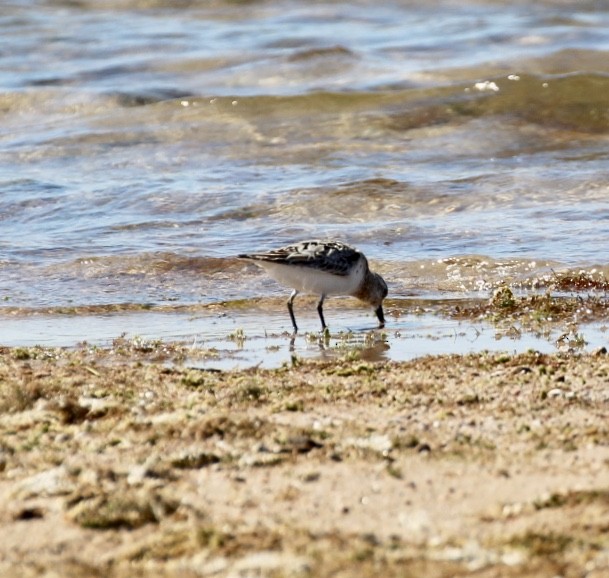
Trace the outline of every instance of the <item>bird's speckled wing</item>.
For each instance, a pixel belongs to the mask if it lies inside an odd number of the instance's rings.
[[[246,254],[239,255],[238,257],[260,261],[273,262],[279,264],[303,266],[341,276],[345,276],[349,274],[355,265],[364,255],[352,247],[343,243],[335,241],[328,241],[310,240],[262,253]]]

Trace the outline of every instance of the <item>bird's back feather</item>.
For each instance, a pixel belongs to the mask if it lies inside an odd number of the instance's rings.
[[[349,275],[356,263],[361,259],[365,259],[362,253],[350,246],[337,241],[325,241],[311,240],[265,252],[239,255],[237,257],[258,261],[280,264],[307,267],[340,276]]]

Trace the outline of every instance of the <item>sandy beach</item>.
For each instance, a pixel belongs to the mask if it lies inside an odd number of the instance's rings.
[[[604,348],[585,355],[483,353],[467,356],[431,356],[404,363],[369,363],[354,358],[330,363],[294,361],[279,369],[224,372],[194,369],[181,346],[118,340],[111,347],[66,349],[4,348],[0,352],[0,572],[1,576],[83,578],[238,576],[426,576],[585,576],[595,578],[609,575],[609,359]]]

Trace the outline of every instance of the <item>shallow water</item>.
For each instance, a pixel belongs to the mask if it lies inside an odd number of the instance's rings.
[[[64,2],[14,0],[4,3],[0,19],[0,285],[1,343],[19,342],[8,322],[18,310],[25,331],[45,342],[65,320],[56,314],[46,330],[36,328],[33,314],[58,308],[176,306],[284,295],[284,291],[253,267],[233,259],[237,253],[318,236],[344,239],[357,245],[386,278],[395,299],[484,296],[505,282],[526,290],[539,285],[539,279],[565,269],[606,273],[609,236],[609,6],[596,2],[367,2],[259,2],[119,0]],[[115,325],[148,328],[159,337],[173,336],[180,321],[139,313],[137,322],[127,316]],[[79,340],[92,326],[92,317],[78,313],[69,318]],[[429,351],[444,351],[448,343],[429,341]]]
[[[328,309],[326,316],[332,315],[334,328],[326,339],[318,335],[319,321],[314,311],[299,310],[298,318],[303,331],[294,337],[286,329],[289,325],[288,313],[271,307],[271,311],[204,310],[196,312],[172,311],[131,312],[73,315],[36,315],[26,318],[7,318],[3,320],[3,332],[6,342],[18,347],[115,347],[117,338],[140,349],[153,349],[167,343],[182,343],[192,352],[184,362],[187,366],[221,370],[257,367],[273,368],[292,364],[304,359],[324,361],[357,357],[363,361],[404,361],[432,353],[461,354],[483,351],[511,354],[528,351],[578,353],[592,351],[605,345],[607,326],[600,322],[586,323],[566,333],[563,324],[550,324],[543,332],[521,331],[512,327],[498,326],[486,320],[460,320],[443,317],[431,312],[392,316],[385,331],[376,330],[373,316],[364,316],[360,310]]]

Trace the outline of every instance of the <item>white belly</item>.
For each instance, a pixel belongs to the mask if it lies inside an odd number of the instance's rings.
[[[349,275],[340,276],[307,267],[292,265],[286,265],[269,262],[258,262],[268,273],[272,277],[280,283],[301,292],[322,295],[350,295],[358,291],[364,276],[364,268],[362,263],[358,264]]]

